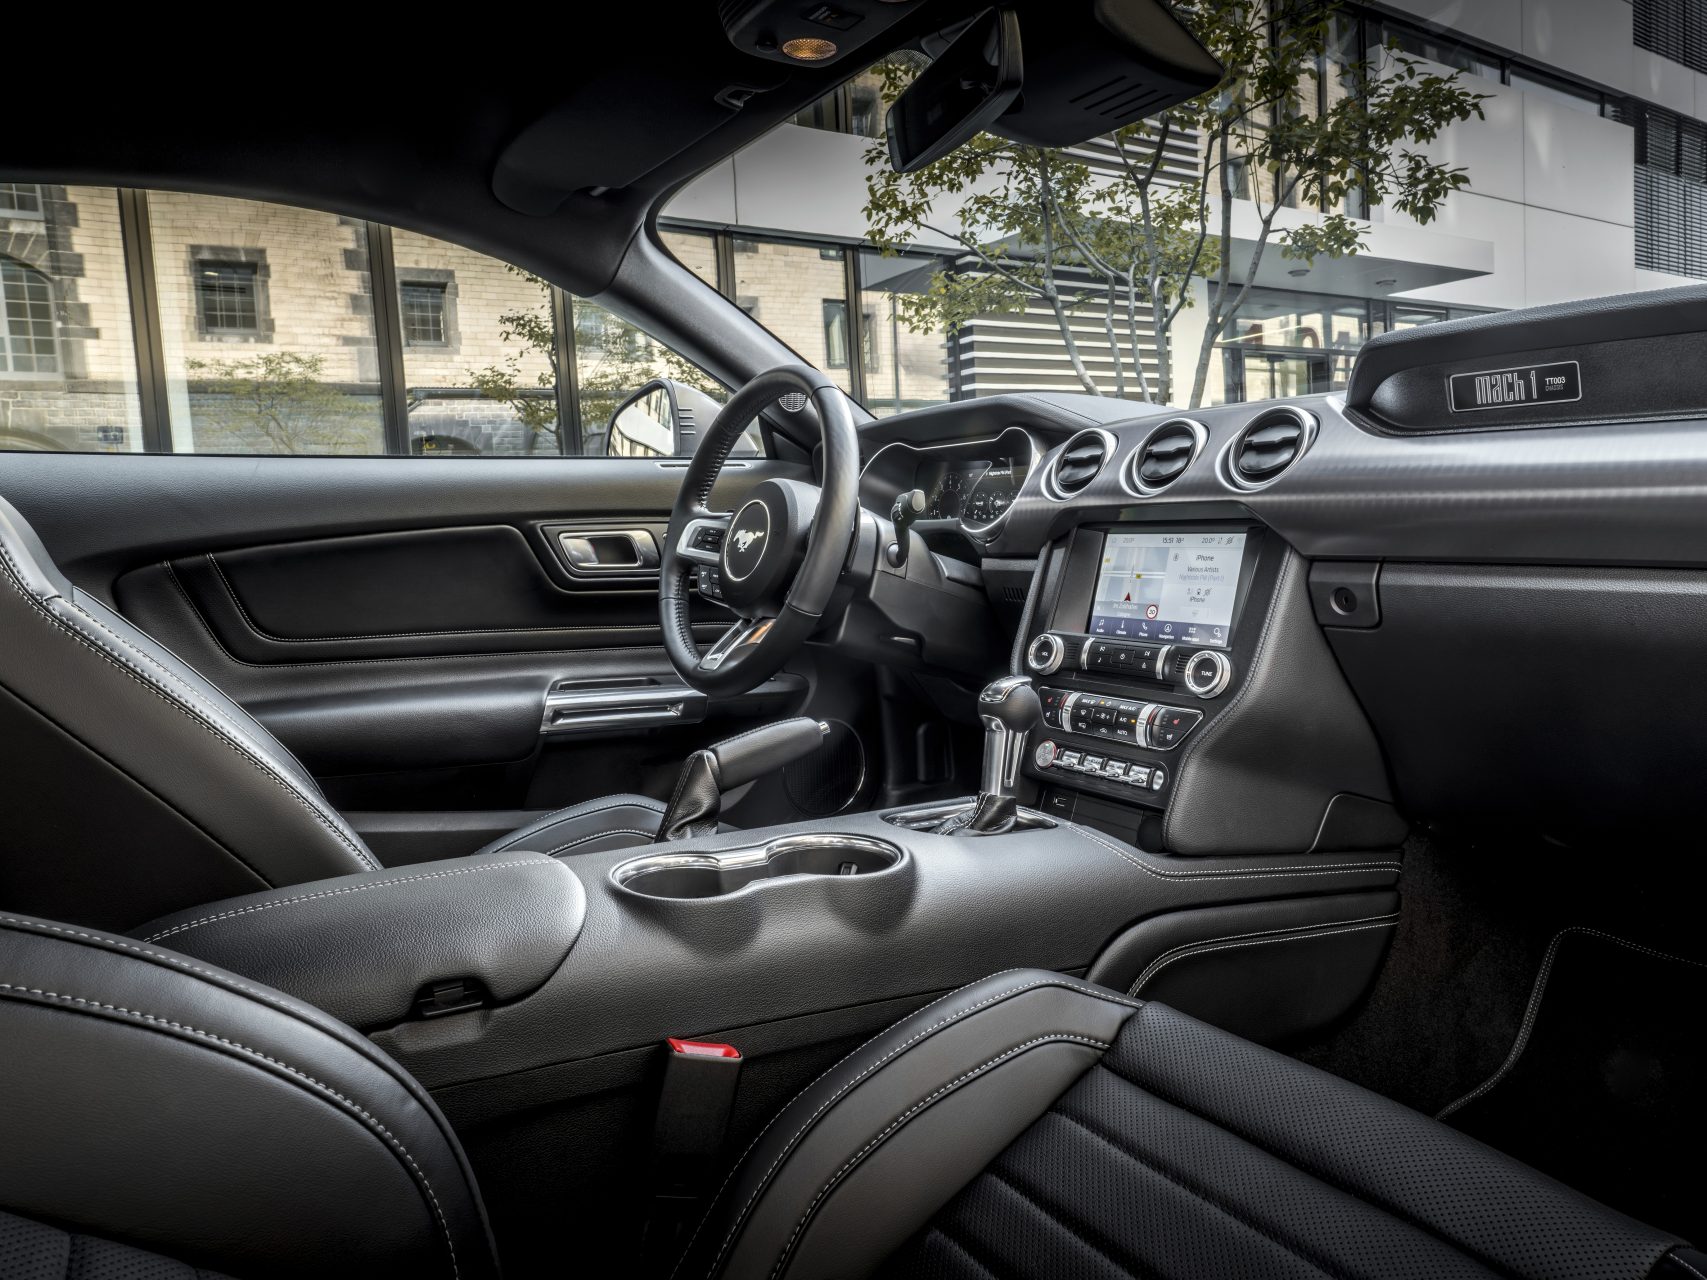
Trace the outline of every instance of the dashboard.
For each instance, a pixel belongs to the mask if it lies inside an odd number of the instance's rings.
[[[1661,833],[1696,830],[1690,799],[1707,764],[1707,683],[1606,677],[1613,687],[1570,694],[1614,652],[1623,671],[1684,671],[1707,638],[1707,349],[1707,288],[1689,288],[1456,321],[1379,337],[1364,347],[1346,392],[1185,410],[1069,393],[1014,393],[932,407],[867,424],[861,502],[880,518],[909,487],[926,491],[926,516],[915,525],[938,560],[967,566],[958,581],[980,581],[1004,633],[1019,629],[1013,669],[1033,676],[1047,716],[1024,768],[1044,811],[1182,853],[1381,847],[1396,820],[1512,827],[1564,848],[1629,837],[1632,824]],[[1534,385],[1563,363],[1573,366],[1577,397],[1471,402],[1477,379],[1521,369]],[[1476,687],[1474,729],[1457,713],[1483,666],[1502,660],[1496,688]],[[1616,722],[1592,712],[1612,698]]]

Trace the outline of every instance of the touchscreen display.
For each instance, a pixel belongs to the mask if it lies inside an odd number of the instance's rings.
[[[1247,535],[1243,533],[1110,533],[1106,535],[1101,565],[1087,630],[1093,635],[1227,648]]]

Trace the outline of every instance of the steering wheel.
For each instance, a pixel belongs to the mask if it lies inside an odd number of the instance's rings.
[[[666,653],[684,682],[709,695],[727,696],[747,692],[775,673],[818,627],[851,550],[858,524],[858,439],[848,400],[823,373],[803,365],[786,365],[759,374],[734,394],[704,433],[694,453],[675,504],[661,558],[661,624]],[[805,395],[816,406],[823,448],[822,487],[785,478],[761,480],[734,513],[714,513],[709,506],[713,488],[734,445],[757,414],[788,393]],[[715,576],[724,603],[739,618],[702,656],[690,625],[692,586],[701,570]]]

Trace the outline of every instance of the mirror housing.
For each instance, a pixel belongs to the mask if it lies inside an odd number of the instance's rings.
[[[698,446],[700,431],[714,419],[722,406],[715,399],[687,383],[657,377],[646,382],[616,407],[606,427],[602,451],[605,456],[648,457],[690,457]],[[756,441],[751,448],[745,438],[730,452],[734,455],[759,453]]]
[[[997,120],[1017,99],[1023,82],[1019,18],[1012,10],[991,9],[974,19],[900,95],[887,112],[886,128],[891,165],[899,173],[911,172],[945,156]]]

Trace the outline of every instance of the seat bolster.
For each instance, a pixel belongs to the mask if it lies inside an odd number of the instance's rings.
[[[879,1264],[1097,1061],[1141,1003],[1060,974],[1018,969],[960,989],[888,1029],[833,1067],[791,1102],[757,1137],[718,1191],[674,1273],[676,1277],[858,1274]]]
[[[337,1021],[279,992],[147,943],[32,918],[0,914],[0,1127],[7,1155],[0,1162],[0,1211],[243,1277],[414,1275],[478,1280],[498,1274],[495,1253],[471,1171],[451,1129],[423,1088],[377,1047]]]
[[[617,794],[575,804],[558,810],[481,848],[474,856],[525,850],[560,857],[649,843],[658,830],[665,808],[662,802],[640,794]]]

